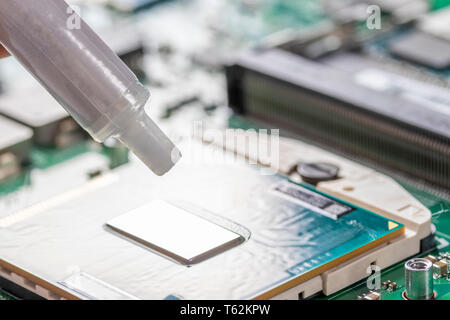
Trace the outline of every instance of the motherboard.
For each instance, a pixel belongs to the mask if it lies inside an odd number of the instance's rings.
[[[0,60],[0,300],[21,299],[167,299],[278,299],[357,300],[450,299],[450,0],[306,0],[300,1],[278,0],[81,0],[69,2],[149,89],[152,95],[145,110],[180,147],[185,159],[165,177],[154,177],[118,140],[108,139],[103,145],[93,141],[60,105],[12,57]],[[414,298],[413,290],[422,267],[428,271],[428,294]],[[234,143],[243,134],[262,131],[270,133],[242,147]],[[262,159],[258,153],[261,143],[280,149],[276,159]],[[168,213],[149,216],[148,212]]]

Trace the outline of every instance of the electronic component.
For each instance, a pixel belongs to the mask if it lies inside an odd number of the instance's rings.
[[[0,181],[3,181],[21,172],[22,170],[22,165],[26,164],[29,160],[29,157],[33,134],[32,130],[20,124],[6,118],[0,116]]]
[[[391,42],[389,49],[391,53],[401,58],[432,68],[442,70],[450,67],[450,42],[421,32],[412,32],[412,33]]]
[[[353,211],[354,210],[352,207],[343,204],[330,198],[294,184],[285,182],[278,185],[274,188],[275,191],[287,199],[297,202],[302,205],[314,211],[336,220]]]
[[[449,260],[450,262],[450,252],[442,252],[443,253],[440,253],[439,257],[440,259]]]
[[[438,261],[438,258],[437,257],[432,255],[429,255],[424,258],[432,262],[433,264]]]
[[[397,283],[390,280],[389,280],[382,282],[382,288],[389,291],[393,291],[397,290],[398,286]]]
[[[227,75],[229,103],[235,112],[260,122],[278,126],[290,132],[297,133],[334,149],[338,149],[358,158],[374,161],[391,169],[398,170],[447,189],[450,185],[450,110],[448,106],[450,99],[449,91],[444,89],[374,68],[370,65],[353,74],[280,50],[274,49],[265,51],[251,52],[237,57],[234,64],[227,67]]]
[[[441,260],[433,263],[433,274],[435,278],[437,278],[446,277],[448,273],[448,262],[445,260]]]
[[[240,244],[245,241],[244,237],[223,227],[168,203],[161,201],[156,201],[115,218],[107,223],[108,227],[124,236],[141,244],[167,257],[185,265],[193,265],[201,262]]]
[[[415,258],[410,260],[405,263],[405,298],[412,300],[426,300],[433,299],[434,295],[433,282],[433,264],[429,260],[421,258]]]
[[[299,163],[297,167],[297,171],[298,173],[304,181],[310,183],[314,185],[320,182],[334,180],[338,178],[339,168],[335,165],[329,163],[325,163],[321,162],[322,163]]]
[[[358,300],[381,300],[381,294],[379,292],[375,291],[371,291],[368,293],[366,293],[360,296],[358,296]]]
[[[0,113],[25,125],[33,129],[34,135],[33,139],[36,144],[43,146],[54,146],[60,148],[68,146],[83,139],[84,134],[79,126],[59,104],[56,100],[52,97],[42,88],[38,87],[34,87],[26,91],[16,92],[11,92],[0,96]]]

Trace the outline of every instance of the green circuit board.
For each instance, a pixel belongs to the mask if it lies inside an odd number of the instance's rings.
[[[426,192],[410,186],[405,186],[415,197],[428,207],[432,214],[432,222],[436,227],[436,245],[441,248],[416,256],[419,257],[424,257],[430,254],[436,256],[441,254],[450,252],[450,245],[447,244],[450,242],[450,202]],[[403,299],[402,294],[404,290],[404,264],[406,261],[401,262],[381,271],[381,282],[390,281],[397,283],[398,289],[393,291],[381,288],[381,300],[399,300]],[[327,297],[322,297],[318,299],[335,300],[353,300],[369,291],[366,284],[367,278],[358,283],[334,294]],[[434,279],[434,287],[437,294],[436,300],[450,300],[450,276]]]
[[[381,277],[380,283],[388,281],[395,282],[398,287],[394,290],[382,287],[378,290],[381,294],[381,300],[400,300],[404,299],[403,295],[404,289],[404,263],[407,261],[403,261],[395,265],[381,271],[380,277]],[[368,293],[366,278],[360,282],[356,284],[329,296],[317,298],[321,300],[354,300],[363,295]],[[436,293],[436,300],[450,300],[450,278],[445,277],[443,278],[434,279],[434,290]],[[429,254],[438,255],[441,253],[449,252],[450,246],[448,246],[440,250],[433,251]],[[421,255],[419,257],[423,257],[426,255]]]

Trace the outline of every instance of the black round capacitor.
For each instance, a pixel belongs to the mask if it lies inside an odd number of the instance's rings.
[[[315,163],[299,163],[297,167],[297,172],[305,182],[315,185],[320,182],[334,180],[338,178],[339,171],[339,167],[335,165],[329,163],[323,162],[319,162]]]

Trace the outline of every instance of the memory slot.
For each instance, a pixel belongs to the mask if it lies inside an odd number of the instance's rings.
[[[440,98],[440,104],[420,94],[421,88],[413,88],[406,83],[404,88],[392,88],[386,87],[390,82],[398,84],[399,80],[371,67],[356,74],[351,74],[294,55],[280,50],[270,50],[262,52],[252,52],[238,58],[227,70],[228,93],[230,105],[237,113],[269,123],[299,134],[329,146],[389,168],[400,171],[444,188],[450,188],[450,105],[445,103],[449,98],[447,90],[436,90],[441,96],[434,95],[431,99]],[[379,80],[385,76],[382,88],[370,87]],[[407,92],[408,88],[415,92]]]

